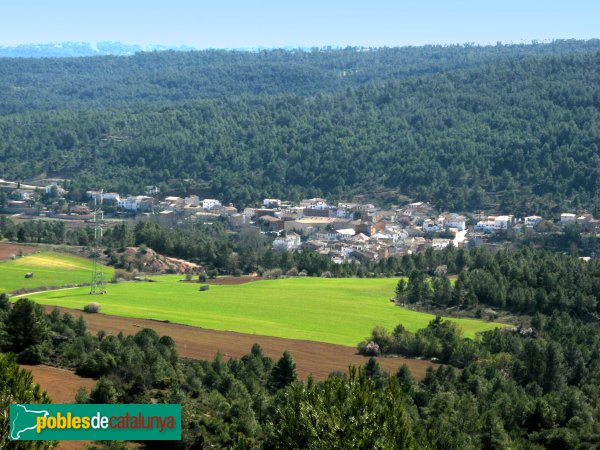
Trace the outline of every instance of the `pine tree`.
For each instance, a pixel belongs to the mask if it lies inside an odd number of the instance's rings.
[[[297,380],[296,364],[291,355],[288,351],[285,351],[281,359],[276,363],[271,372],[270,381],[270,385],[275,389],[281,389],[287,386]]]
[[[34,302],[23,297],[14,304],[6,318],[5,323],[5,328],[9,345],[8,350],[18,354],[31,347],[40,344],[48,338],[48,326],[45,319],[45,314],[42,308]]]

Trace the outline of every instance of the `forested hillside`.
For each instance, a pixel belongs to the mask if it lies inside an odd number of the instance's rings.
[[[359,48],[334,49],[241,51],[213,50],[190,52],[171,51],[140,53],[129,57],[113,56],[78,58],[0,58],[0,114],[37,110],[60,109],[112,108],[140,104],[174,102],[193,99],[220,98],[231,96],[282,94],[312,95],[337,91],[375,81],[400,79],[417,75],[430,74],[502,61],[512,61],[534,56],[552,56],[569,55],[600,50],[600,40],[579,41],[565,40],[547,44],[480,46],[469,45],[363,49]],[[111,43],[98,43],[101,50]]]
[[[71,177],[82,187],[97,186],[135,194],[143,185],[185,179],[207,187],[209,193],[243,205],[268,196],[296,198],[306,195],[323,195],[342,198],[380,188],[393,188],[414,198],[433,201],[443,208],[462,210],[483,208],[524,213],[554,214],[561,208],[588,208],[597,212],[600,174],[600,52],[583,53],[566,56],[531,57],[391,81],[371,83],[361,87],[350,87],[335,94],[251,96],[176,102],[160,105],[140,104],[123,108],[68,110],[11,114],[0,117],[0,173],[5,178],[25,178],[43,173]],[[176,58],[172,53],[157,57]],[[50,59],[49,65],[60,64]]]

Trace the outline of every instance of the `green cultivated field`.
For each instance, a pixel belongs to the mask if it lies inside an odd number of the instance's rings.
[[[108,286],[108,294],[91,298],[86,288],[44,292],[28,296],[39,303],[79,309],[92,300],[100,302],[103,313],[128,317],[163,320],[211,329],[325,342],[353,346],[366,337],[374,326],[381,325],[389,329],[400,323],[410,330],[415,331],[426,326],[434,316],[397,307],[388,300],[393,294],[398,279],[343,279],[297,278],[260,281],[232,286],[211,285],[209,291],[199,292],[199,284],[179,282],[181,275],[154,277],[155,282],[122,283]],[[456,319],[462,326],[466,336],[474,337],[476,332],[492,329],[500,324],[467,319]]]
[[[64,285],[90,283],[92,271],[92,262],[87,259],[67,254],[52,252],[41,252],[12,260],[0,261],[0,293],[7,293],[23,288],[35,288],[47,286],[59,286]],[[112,268],[104,267],[105,277],[109,282],[114,272]],[[33,278],[25,278],[26,272],[33,272]]]

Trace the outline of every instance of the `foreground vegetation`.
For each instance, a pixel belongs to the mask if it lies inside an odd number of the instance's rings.
[[[346,279],[294,278],[260,281],[232,286],[211,285],[209,291],[199,292],[199,284],[181,282],[182,276],[176,275],[153,277],[153,282],[120,283],[108,286],[108,294],[93,298],[101,304],[101,312],[119,316],[156,319],[220,330],[229,330],[253,334],[317,341],[353,346],[376,325],[390,327],[400,322],[413,331],[423,328],[435,316],[395,306],[390,300],[398,279]],[[35,294],[28,296],[38,303],[81,309],[91,300],[87,288],[80,288]],[[501,325],[489,322],[467,319],[455,319],[463,329],[466,336],[473,337],[478,332],[494,328]]]
[[[485,331],[480,340],[470,342],[473,357],[465,361],[461,372],[448,365],[430,369],[423,381],[417,382],[405,365],[394,374],[385,374],[373,358],[361,370],[351,369],[347,374],[335,373],[322,383],[296,381],[294,357],[286,352],[277,362],[265,357],[257,344],[243,358],[226,361],[218,354],[213,361],[180,360],[171,338],[159,336],[151,330],[142,330],[134,336],[108,336],[100,331],[95,337],[87,331],[85,321],[57,311],[47,314],[34,302],[23,298],[12,304],[0,295],[0,350],[14,353],[21,362],[44,362],[74,369],[80,374],[99,377],[97,385],[90,391],[80,390],[76,400],[82,403],[149,402],[181,403],[183,407],[183,441],[160,443],[160,448],[180,449],[197,447],[263,449],[353,448],[364,449],[378,448],[489,449],[522,448],[578,449],[595,448],[600,444],[600,415],[599,378],[600,331],[597,318],[580,318],[573,312],[535,313],[531,320],[531,332]],[[435,318],[419,336],[432,344],[437,341],[450,357],[464,346],[460,332],[453,324]],[[399,330],[390,342],[396,351],[411,339],[410,332]],[[10,377],[17,367],[0,365],[0,371]],[[0,390],[7,387],[0,380]],[[158,448],[151,442],[148,448]]]
[[[6,261],[0,261],[0,293],[9,293],[21,289],[30,289],[65,286],[66,285],[87,284],[91,282],[92,274],[92,260],[59,252],[40,252]],[[114,272],[113,268],[101,266],[107,280],[110,280]],[[31,278],[24,277],[28,273],[34,274]]]

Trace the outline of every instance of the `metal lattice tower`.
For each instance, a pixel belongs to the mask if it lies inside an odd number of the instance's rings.
[[[103,191],[101,189],[99,193],[100,197],[100,204],[98,207],[97,194],[94,198],[94,235],[93,264],[93,269],[90,293],[92,295],[105,294],[107,293],[104,272],[102,266],[99,262],[101,243],[103,232],[103,213],[102,209]]]

